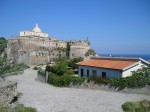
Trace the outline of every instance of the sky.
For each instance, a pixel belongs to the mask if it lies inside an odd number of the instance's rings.
[[[60,40],[86,40],[88,36],[88,38],[91,43],[91,48],[95,50],[99,54],[150,54],[150,0],[0,0],[0,36],[4,37],[8,39],[12,36],[18,36],[20,31],[28,30],[32,30],[37,22],[42,31],[48,33],[50,37],[53,36]]]

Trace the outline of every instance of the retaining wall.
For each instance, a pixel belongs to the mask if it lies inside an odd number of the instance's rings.
[[[0,106],[3,105],[7,105],[11,102],[15,95],[16,97],[17,94],[17,90],[16,92],[17,86],[17,82],[7,81],[2,81],[1,79],[0,86]]]

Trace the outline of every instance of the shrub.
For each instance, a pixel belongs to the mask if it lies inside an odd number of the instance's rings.
[[[58,75],[63,75],[67,70],[67,65],[68,67],[67,60],[63,59],[59,59],[59,61],[58,59],[54,66],[50,67],[51,66],[46,66],[46,71],[51,72]]]
[[[32,69],[37,70],[41,70],[41,67],[38,67],[36,66]]]
[[[127,102],[122,105],[123,110],[126,112],[150,112],[150,101],[144,100],[143,101],[137,102]]]
[[[68,62],[68,66],[73,68],[74,69],[78,68],[77,67],[76,63],[84,60],[82,59],[84,58],[81,57],[72,59]]]
[[[49,83],[55,86],[60,87],[68,87],[72,82],[73,85],[80,84],[84,82],[85,78],[82,78],[73,76],[65,75],[60,76],[53,74],[55,73],[50,73],[48,77],[48,83]]]
[[[111,87],[119,88],[119,90],[123,89],[127,87],[128,88],[132,88],[132,89],[145,87],[146,85],[150,85],[150,77],[145,77],[138,75],[132,75],[134,76],[123,78],[114,78],[109,80],[109,83]]]
[[[110,87],[114,87],[119,89],[117,90],[121,90],[125,88],[130,88],[132,89],[146,87],[144,86],[149,85],[150,87],[150,77],[146,77],[142,75],[136,74],[132,74],[134,75],[129,77],[123,78],[109,78],[111,79],[103,78],[92,77],[88,78],[87,82],[88,80],[88,82],[92,81],[96,84],[102,85],[101,84],[107,85],[107,83]]]
[[[36,70],[38,70],[38,67],[35,66],[33,69]]]
[[[109,79],[105,78],[101,78],[93,77],[89,77],[87,80],[87,82],[90,82],[91,81],[95,83],[96,84],[102,85],[101,84],[107,85],[109,83]]]
[[[92,55],[94,56],[96,53],[93,51],[95,50],[89,49],[85,54],[86,57]]]
[[[4,74],[12,72],[21,71],[29,67],[27,66],[22,63],[18,64],[17,64],[13,66],[8,65],[4,66],[2,70],[0,72],[2,74]]]
[[[29,107],[24,107],[24,105],[20,104],[18,104],[15,109],[14,109],[12,109],[12,108],[7,106],[3,107],[0,107],[0,112],[6,112],[13,111],[14,112],[14,111],[15,110],[15,112],[33,112],[37,112],[35,108]]]
[[[73,70],[68,70],[63,74],[70,75],[74,75],[75,74]]]

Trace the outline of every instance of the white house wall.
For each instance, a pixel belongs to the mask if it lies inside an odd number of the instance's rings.
[[[48,34],[46,33],[39,32],[27,31],[21,31],[20,34],[20,36],[32,36],[30,35],[43,37],[48,37]]]
[[[89,77],[92,77],[92,70],[96,70],[97,72],[97,77],[102,77],[102,72],[106,72],[106,76],[109,77],[113,77],[111,78],[116,77],[121,77],[122,76],[122,72],[118,70],[107,69],[101,68],[91,67],[83,66],[79,66],[78,71],[79,69],[78,75],[79,73],[79,77],[81,77],[81,69],[83,69],[84,70],[83,75],[83,77],[87,77],[87,70],[89,70]]]
[[[132,67],[124,71],[123,70],[122,77],[127,77],[132,75],[132,71],[136,71],[141,68],[143,67],[147,67],[145,64],[141,63],[141,60],[138,65]]]

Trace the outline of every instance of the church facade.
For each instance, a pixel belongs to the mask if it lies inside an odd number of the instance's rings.
[[[87,40],[71,40],[67,41],[61,40],[57,40],[57,39],[53,37],[49,37],[47,33],[42,32],[37,23],[36,25],[32,31],[21,31],[19,36],[13,37],[9,39],[8,38],[7,51],[7,56],[8,60],[18,63],[23,63],[27,65],[30,65],[45,64],[55,60],[56,59],[63,58],[65,57],[70,59],[79,57],[88,58],[88,56],[84,55],[91,49],[90,46],[90,42]],[[93,53],[92,55],[94,55]]]

